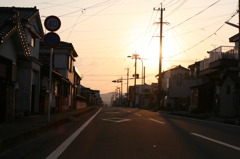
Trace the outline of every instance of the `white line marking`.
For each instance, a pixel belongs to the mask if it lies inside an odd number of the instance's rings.
[[[233,127],[238,127],[239,129],[240,126],[236,125],[233,125],[221,123],[216,121],[204,120],[196,119],[188,117],[179,116],[170,114],[166,114],[165,112],[165,115],[173,116],[173,117],[186,119],[189,120],[201,122],[210,123],[221,125]]]
[[[143,115],[136,113],[134,114],[138,116],[139,116],[139,117]]]
[[[193,135],[207,140],[220,144],[231,148],[236,150],[240,151],[240,147],[238,147],[225,143],[221,141],[216,140],[202,135],[195,133],[190,133]]]
[[[118,123],[128,121],[132,120],[131,119],[117,118],[110,118],[106,119],[103,119],[101,120],[114,122]]]
[[[73,141],[88,125],[96,116],[102,109],[102,108],[96,113],[87,121],[79,128],[67,139],[59,146],[45,159],[55,159],[59,157],[66,149]]]
[[[148,119],[150,120],[161,124],[165,124],[165,123],[151,118]]]
[[[104,112],[107,114],[116,114],[120,112],[118,112]]]

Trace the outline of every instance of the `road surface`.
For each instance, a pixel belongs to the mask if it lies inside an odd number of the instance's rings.
[[[165,113],[153,112],[146,110],[127,108],[121,108],[111,107],[109,108],[103,108],[82,117],[74,119],[70,123],[60,127],[40,137],[26,143],[18,146],[0,155],[0,158],[24,158],[71,159],[177,159],[227,159],[240,159],[240,127],[211,122],[192,119],[169,115]]]

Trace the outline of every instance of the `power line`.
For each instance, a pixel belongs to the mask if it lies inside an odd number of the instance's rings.
[[[210,5],[206,8],[196,14],[192,16],[180,23],[167,30],[166,32],[175,28],[181,25],[195,17],[201,14],[202,13],[216,4],[222,0],[217,0],[217,1]]]
[[[84,19],[74,26],[78,25],[83,22],[98,14],[111,7],[119,2],[119,0],[116,1],[116,2],[106,7],[99,11],[95,14],[93,14],[93,15],[89,17]],[[65,31],[71,29],[69,28],[73,28],[71,27],[73,26],[69,27],[62,31],[61,33]],[[74,12],[63,15],[62,16],[68,15],[73,13]],[[81,9],[81,11],[82,11],[82,10]],[[78,12],[79,12],[79,11],[78,10]]]
[[[173,4],[169,6],[168,5],[172,3],[174,0],[172,0],[163,6],[166,8],[166,7],[170,7],[176,4],[180,1],[182,0],[179,0]]]
[[[64,6],[62,5],[72,3],[80,0],[73,0],[75,1],[66,2],[58,4],[55,4],[47,2],[41,2],[47,4],[51,4],[53,5],[48,7],[42,8],[41,9],[41,10],[51,8],[58,6]],[[52,2],[53,2],[53,1],[52,0]],[[41,4],[41,3],[40,2],[40,4]]]
[[[183,2],[179,4],[176,8],[172,9],[174,10],[168,14],[167,14],[165,18],[174,13],[175,12],[184,5],[187,1],[188,0],[184,0]],[[170,5],[169,7],[171,7]],[[172,4],[172,6],[173,6],[173,5]]]
[[[216,31],[205,38],[203,39],[199,42],[185,50],[179,53],[169,57],[167,58],[171,58],[177,56],[186,52],[192,49],[205,41],[214,35],[216,35],[219,30],[223,28],[223,26],[227,23],[224,22]],[[234,13],[227,21],[227,22],[231,20],[238,12],[238,11]]]
[[[78,20],[79,20],[83,13],[83,11],[78,17],[74,25],[73,25],[71,30],[66,40],[67,42],[74,29],[77,24]]]
[[[103,2],[87,7],[86,8],[82,8],[79,10],[67,13],[59,16],[60,17],[61,17],[72,14],[79,12],[83,12],[81,11],[90,9],[95,8],[109,4],[110,3],[106,3],[112,0],[108,0]],[[112,2],[117,2],[120,0],[115,0]]]

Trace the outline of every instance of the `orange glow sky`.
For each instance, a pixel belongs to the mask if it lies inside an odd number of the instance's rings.
[[[163,19],[170,24],[163,26],[163,71],[173,66],[180,65],[186,67],[198,60],[208,57],[207,51],[211,51],[216,47],[234,45],[228,42],[229,38],[237,33],[238,30],[226,24],[219,31],[218,29],[235,13],[238,8],[238,0],[54,0],[50,1],[44,0],[14,0],[1,2],[1,6],[31,7],[35,6],[39,9],[42,23],[48,15],[54,15],[59,17],[62,23],[61,27],[57,32],[60,36],[62,41],[73,43],[74,47],[78,54],[76,65],[83,78],[81,84],[92,89],[100,90],[102,94],[114,91],[119,84],[111,82],[122,77],[126,79],[127,70],[126,67],[130,69],[129,75],[134,74],[134,60],[126,57],[136,52],[144,59],[143,63],[146,68],[146,83],[149,84],[158,82],[154,75],[158,74],[159,50],[159,38],[152,36],[159,36],[159,25],[152,24],[159,21],[160,13],[152,10],[154,7],[159,8],[161,3],[165,9]],[[230,20],[231,23],[238,24],[238,14]],[[137,70],[140,75],[141,73],[142,62],[138,60]],[[126,80],[123,85],[123,93],[126,93]],[[133,85],[133,80],[131,80],[129,85]],[[136,83],[141,84],[140,78]],[[46,34],[49,31],[44,30]]]

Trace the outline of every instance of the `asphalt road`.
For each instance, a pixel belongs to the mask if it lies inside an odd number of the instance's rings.
[[[139,109],[125,108],[116,108],[104,108],[98,111],[93,112],[78,119],[74,119],[71,123],[65,125],[38,138],[28,142],[0,155],[0,158],[44,158],[53,159],[57,158],[64,159],[177,159],[236,159],[240,159],[240,127],[227,125],[211,122],[190,119],[181,117],[173,116],[164,113],[154,112]]]

